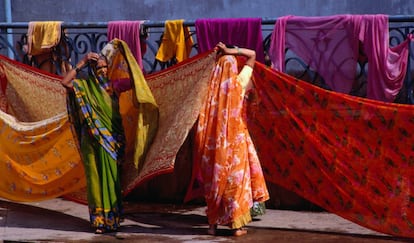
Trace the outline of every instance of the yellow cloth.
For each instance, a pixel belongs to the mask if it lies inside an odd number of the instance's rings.
[[[41,54],[48,51],[59,43],[61,36],[61,21],[29,21],[28,36],[28,55],[36,55]]]
[[[189,33],[190,31],[189,27],[184,27],[183,24],[184,20],[183,19],[179,20],[167,20],[165,24],[165,28],[161,44],[156,56],[156,59],[162,62],[168,61],[175,57],[177,62],[181,62],[186,59],[190,56],[193,43],[192,38]]]

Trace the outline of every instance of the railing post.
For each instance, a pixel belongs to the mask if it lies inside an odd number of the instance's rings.
[[[5,11],[6,21],[8,23],[12,23],[11,5],[11,0],[5,0],[4,2],[5,4],[4,9],[5,7]],[[12,30],[9,28],[6,29],[7,42],[12,44],[13,42]],[[11,57],[9,58],[14,59],[14,56],[13,49],[8,48],[8,57]]]

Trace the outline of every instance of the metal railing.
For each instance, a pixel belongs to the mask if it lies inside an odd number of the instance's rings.
[[[62,22],[62,30],[64,34],[62,40],[64,45],[54,50],[50,57],[43,60],[38,60],[27,55],[27,31],[29,23],[25,22],[5,23],[0,23],[0,54],[24,63],[41,68],[45,62],[52,62],[56,67],[56,73],[60,74],[62,71],[59,64],[65,62],[73,66],[89,51],[97,51],[103,48],[107,41],[107,22]],[[143,56],[144,73],[153,73],[168,67],[176,63],[174,59],[164,62],[157,61],[155,57],[159,47],[164,29],[165,21],[145,21],[143,25],[143,30],[141,36],[146,45],[146,50]],[[305,63],[290,50],[286,50],[286,69],[289,74],[322,87],[325,87],[324,80]],[[389,16],[389,29],[390,45],[394,46],[402,42],[408,34],[414,33],[414,16]],[[412,45],[410,45],[409,65],[407,71],[406,78],[404,86],[395,102],[402,103],[414,104],[413,91],[413,81],[412,73],[413,69],[411,60],[413,59]],[[362,61],[358,63],[358,72],[355,79],[359,82],[351,92],[352,95],[361,96],[365,96],[366,77],[367,65],[366,61]],[[269,18],[262,20],[263,45],[266,54],[270,46],[270,39],[276,19]],[[195,21],[184,21],[184,26],[190,27],[190,34],[194,40],[194,44],[191,56],[197,55],[197,42],[195,34]],[[12,44],[9,40],[13,40]]]

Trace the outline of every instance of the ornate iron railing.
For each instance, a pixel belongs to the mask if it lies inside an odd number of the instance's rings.
[[[64,22],[61,29],[64,33],[62,40],[65,44],[63,48],[53,50],[55,54],[48,59],[40,61],[33,58],[29,58],[26,52],[28,22],[6,23],[0,23],[0,54],[30,65],[40,67],[43,63],[48,61],[56,65],[56,74],[62,73],[58,62],[66,62],[72,65],[76,64],[83,56],[90,51],[99,51],[107,42],[107,22]],[[175,60],[170,60],[166,62],[161,62],[155,59],[164,29],[164,21],[146,21],[143,25],[144,30],[141,37],[144,39],[147,47],[143,59],[144,71],[147,73],[153,73],[175,64]],[[288,73],[311,83],[324,87],[324,81],[317,73],[310,69],[308,65],[290,51],[286,49],[286,68]],[[391,46],[395,46],[403,41],[407,35],[414,32],[414,16],[389,16],[389,33]],[[395,102],[414,104],[413,91],[412,62],[414,52],[410,51],[409,65],[404,86]],[[351,92],[352,95],[361,96],[365,95],[367,62],[362,60],[358,65],[358,72],[355,77],[360,82]],[[270,38],[276,19],[262,19],[263,45],[266,54],[269,49]],[[195,36],[195,25],[194,21],[185,21],[183,26],[188,26],[195,43],[193,47],[192,56],[197,54],[197,42]]]

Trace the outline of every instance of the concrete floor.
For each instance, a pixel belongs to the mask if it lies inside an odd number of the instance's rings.
[[[119,232],[102,235],[93,234],[89,226],[87,206],[63,199],[58,198],[51,200],[33,203],[17,203],[4,200],[0,200],[0,239],[4,242],[126,242],[157,242],[161,241],[176,242],[297,242],[305,243],[312,242],[410,242],[410,240],[388,236],[367,229],[329,213],[323,212],[306,212],[282,210],[267,210],[265,215],[258,218],[248,225],[248,234],[241,237],[232,237],[226,227],[219,227],[217,236],[211,236],[206,234],[207,227],[204,212],[205,208],[201,206],[158,204],[147,204],[140,202],[125,202],[125,208],[126,218]]]

